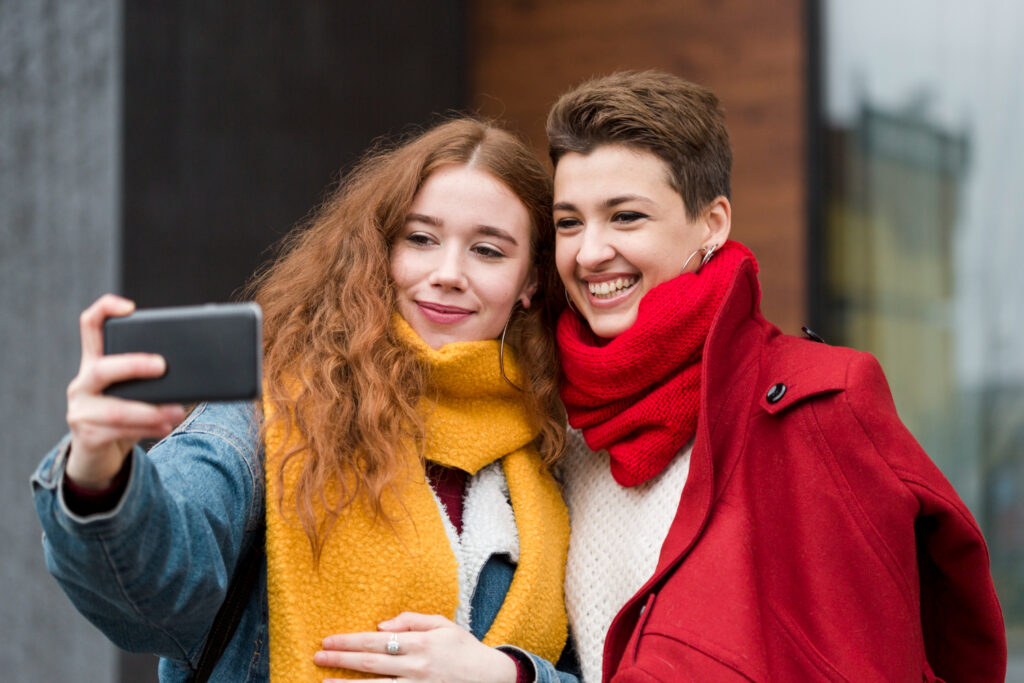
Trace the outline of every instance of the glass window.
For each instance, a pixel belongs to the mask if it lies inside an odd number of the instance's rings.
[[[1024,40],[1024,4],[991,0],[968,3],[952,0],[858,1],[827,0],[821,6],[821,138],[823,149],[822,225],[814,240],[819,244],[817,322],[829,341],[873,352],[886,370],[900,415],[970,507],[988,539],[994,575],[1006,619],[1011,658],[1009,680],[1024,680],[1024,189]]]

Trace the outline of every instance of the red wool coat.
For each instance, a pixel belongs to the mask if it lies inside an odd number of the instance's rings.
[[[900,421],[879,364],[871,355],[784,335],[759,314],[754,271],[748,262],[742,266],[710,331],[703,358],[702,401],[688,478],[653,578],[620,610],[609,631],[604,648],[604,680],[618,681],[1003,681],[1006,664],[1005,628],[990,574],[987,549],[977,524],[955,491]]]

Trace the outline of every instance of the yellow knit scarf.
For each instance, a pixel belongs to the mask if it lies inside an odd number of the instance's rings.
[[[266,433],[266,502],[270,652],[271,677],[275,681],[318,681],[328,676],[357,677],[356,672],[316,667],[312,658],[327,634],[377,630],[377,623],[407,610],[454,618],[458,600],[457,560],[446,535],[440,511],[417,454],[409,451],[406,468],[395,487],[398,496],[386,494],[381,502],[394,526],[372,518],[361,503],[347,509],[328,537],[318,567],[295,511],[295,489],[302,458],[292,457],[284,471],[283,507],[278,506],[283,427]],[[425,459],[472,473],[501,458],[519,535],[520,560],[506,598],[483,642],[489,645],[512,644],[555,661],[564,646],[568,629],[562,590],[569,531],[568,516],[559,491],[531,443],[537,433],[528,422],[519,392],[508,385],[499,373],[497,341],[453,343],[435,351],[426,346],[404,321],[396,316],[396,327],[406,343],[415,348],[431,367],[431,383],[420,406],[426,424]],[[506,351],[506,374],[518,385],[522,380],[514,361]],[[273,408],[266,402],[263,408],[269,416]]]

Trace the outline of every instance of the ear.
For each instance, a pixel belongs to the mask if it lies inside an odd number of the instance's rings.
[[[531,270],[520,293],[519,301],[524,309],[528,309],[530,307],[532,298],[538,289],[538,285],[536,272],[532,267]]]
[[[706,210],[705,221],[708,232],[708,240],[706,245],[715,244],[720,247],[728,240],[731,228],[731,204],[725,196],[720,195],[712,201]]]

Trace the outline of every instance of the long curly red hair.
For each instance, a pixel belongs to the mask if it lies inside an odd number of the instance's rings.
[[[431,172],[448,165],[465,165],[486,171],[507,186],[522,202],[531,216],[533,265],[539,286],[529,309],[515,312],[507,329],[506,344],[514,349],[525,380],[521,394],[539,434],[535,442],[544,461],[551,465],[562,453],[565,437],[564,413],[558,395],[557,359],[552,330],[560,308],[552,253],[554,237],[550,211],[552,190],[549,176],[527,146],[515,136],[489,122],[462,117],[442,123],[399,144],[377,145],[346,175],[308,224],[285,237],[277,259],[253,278],[247,293],[262,306],[264,317],[264,372],[266,397],[274,409],[262,432],[278,421],[292,444],[282,455],[278,478],[291,458],[303,457],[296,493],[299,519],[317,557],[329,532],[347,506],[364,499],[374,514],[383,515],[379,499],[391,483],[409,443],[422,444],[423,423],[416,409],[426,385],[426,369],[413,351],[399,340],[391,323],[397,300],[388,255],[404,223],[415,195]]]

